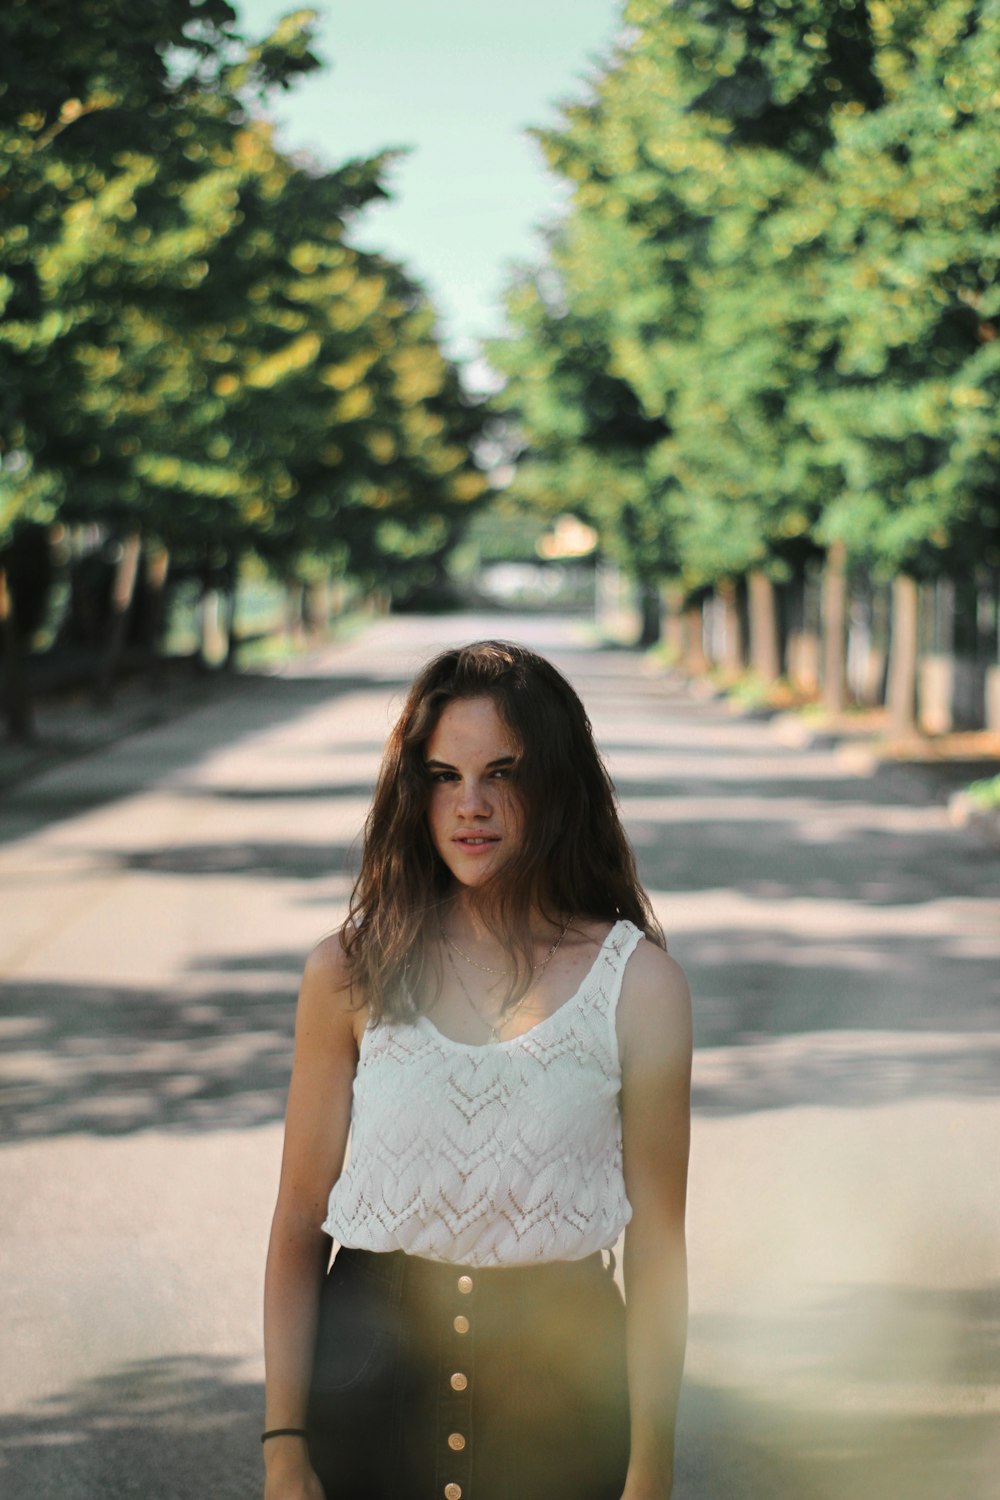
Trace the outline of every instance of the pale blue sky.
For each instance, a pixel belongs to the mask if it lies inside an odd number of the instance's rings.
[[[439,310],[449,351],[458,357],[471,358],[478,340],[502,329],[501,293],[512,262],[536,259],[541,252],[535,229],[557,216],[560,195],[525,127],[555,123],[559,99],[580,98],[595,64],[608,50],[619,26],[620,0],[330,0],[312,7],[322,14],[319,50],[329,66],[275,102],[283,146],[308,150],[327,165],[396,145],[411,145],[414,152],[398,163],[393,178],[395,202],[366,212],[354,239],[403,261],[428,289]],[[280,0],[234,0],[247,33],[256,37],[296,6]]]

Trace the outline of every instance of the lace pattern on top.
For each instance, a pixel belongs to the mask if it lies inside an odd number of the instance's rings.
[[[475,1265],[511,1265],[577,1259],[614,1244],[631,1215],[623,1180],[619,1095],[621,1079],[615,1019],[625,964],[643,934],[624,919],[614,925],[575,995],[524,1034],[482,1047],[445,1038],[425,1015],[410,1023],[383,1022],[365,1031],[353,1090],[351,1158],[331,1192],[324,1229],[342,1245],[378,1251],[401,1250],[433,1259]]]

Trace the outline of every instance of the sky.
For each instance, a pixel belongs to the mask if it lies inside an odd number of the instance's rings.
[[[480,340],[503,332],[502,292],[515,263],[536,262],[543,252],[537,229],[557,219],[563,194],[525,129],[557,123],[559,101],[586,97],[587,79],[610,48],[619,27],[620,0],[402,0],[330,0],[313,6],[321,15],[317,49],[327,66],[275,100],[272,112],[283,149],[306,150],[325,166],[399,145],[413,148],[392,172],[393,203],[366,210],[351,234],[354,242],[397,258],[426,287],[440,315],[439,330],[452,357],[474,362]],[[245,34],[255,39],[296,6],[288,0],[235,0]]]

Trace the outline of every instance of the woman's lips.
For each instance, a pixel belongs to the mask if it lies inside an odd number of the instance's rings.
[[[499,842],[499,836],[484,834],[475,835],[469,834],[453,836],[452,842],[457,845],[465,852],[472,854],[479,854],[489,849]]]

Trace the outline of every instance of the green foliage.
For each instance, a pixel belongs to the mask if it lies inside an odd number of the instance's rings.
[[[1000,4],[960,0],[630,0],[622,43],[583,101],[565,108],[561,127],[537,136],[551,166],[573,191],[569,211],[550,239],[546,265],[513,285],[508,302],[511,336],[490,351],[508,384],[500,399],[519,429],[524,450],[515,489],[544,508],[577,509],[601,528],[603,544],[642,577],[675,573],[692,589],[758,567],[779,578],[836,539],[877,568],[930,574],[1000,559],[996,473],[1000,450],[997,162]]]
[[[217,0],[160,0],[137,7],[117,0],[42,5],[13,0],[0,17],[0,212],[0,445],[0,531],[20,517],[99,522],[115,531],[137,530],[166,544],[180,565],[218,565],[251,548],[282,573],[314,559],[385,585],[441,557],[485,483],[469,456],[480,422],[435,340],[433,314],[422,292],[397,265],[350,246],[349,223],[366,204],[383,196],[388,153],[323,172],[281,154],[251,106],[317,65],[311,47],[313,12],[297,11],[258,44],[240,38],[234,8]]]
[[[976,781],[968,786],[965,791],[965,796],[976,808],[986,811],[1000,808],[1000,775],[994,777]]]
[[[840,494],[824,520],[824,531],[867,551],[884,565],[926,574],[965,568],[974,560],[1000,562],[996,475],[1000,445],[996,271],[1000,232],[996,195],[998,56],[1000,52],[1000,8],[954,0],[942,6],[870,7],[885,101],[880,111],[844,117],[829,174],[830,225],[822,270],[824,298],[815,320],[830,342],[834,368],[828,389],[803,400],[800,412],[817,439],[822,462],[839,476]]]

